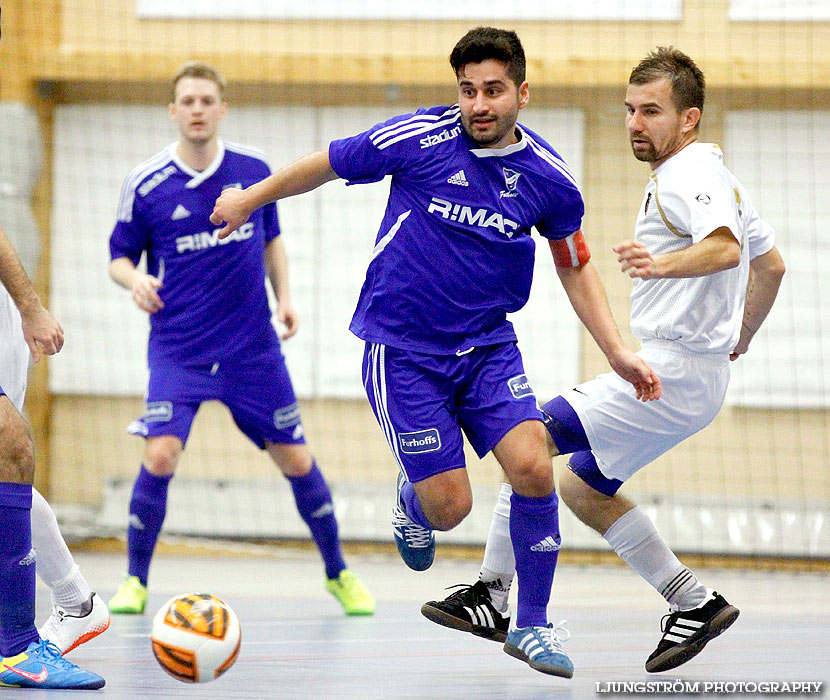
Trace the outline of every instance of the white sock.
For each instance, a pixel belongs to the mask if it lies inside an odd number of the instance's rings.
[[[90,598],[92,592],[74,560],[60,532],[54,512],[41,494],[34,488],[31,514],[32,530],[32,545],[37,555],[37,572],[45,584],[51,588],[53,602],[70,612],[79,612],[82,604]]]
[[[507,483],[503,483],[495,506],[486,544],[482,566],[480,570],[479,579],[487,585],[494,606],[501,612],[507,611],[510,586],[515,575],[516,566],[509,526],[510,510],[510,498],[512,494],[512,487]]]
[[[686,610],[696,607],[706,598],[707,591],[692,572],[679,561],[660,536],[650,518],[638,508],[635,507],[616,520],[603,536],[618,555],[659,592],[674,609]]]

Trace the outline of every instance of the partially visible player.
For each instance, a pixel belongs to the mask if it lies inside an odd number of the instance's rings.
[[[705,88],[704,75],[689,57],[673,48],[658,48],[632,70],[626,97],[626,124],[635,157],[650,164],[652,172],[637,218],[634,238],[615,245],[622,271],[635,280],[631,298],[631,329],[642,341],[641,355],[661,378],[663,391],[660,401],[644,404],[619,377],[607,373],[579,386],[544,405],[554,454],[572,454],[560,477],[561,496],[576,515],[604,537],[611,547],[667,600],[670,608],[661,640],[644,665],[649,672],[668,671],[691,659],[734,622],[740,611],[706,586],[672,553],[644,512],[617,490],[642,467],[713,421],[723,403],[729,378],[729,362],[743,355],[773,305],[785,268],[774,242],[773,229],[758,216],[745,189],[724,165],[719,147],[697,141]],[[510,546],[510,485],[504,483],[495,510],[478,583],[455,591],[446,600],[426,602],[421,611],[434,622],[494,639],[504,636],[508,626],[507,597],[515,569]]]
[[[31,434],[28,426],[2,385],[0,387],[0,686],[39,688],[96,689],[105,686],[104,678],[82,669],[61,657],[62,650],[52,643],[41,639],[35,626],[35,585],[36,553],[33,547],[33,500],[34,454]],[[25,373],[26,364],[21,361],[21,336],[36,362],[40,360],[42,354],[51,355],[59,352],[63,344],[63,328],[42,305],[5,233],[0,229],[0,361],[5,369],[12,366],[19,368],[16,376],[8,375],[17,385],[8,389],[22,403],[20,372]],[[35,530],[42,520],[35,515]],[[67,592],[58,587],[59,595]]]
[[[472,496],[462,448],[463,432],[480,456],[492,451],[513,482],[511,531],[519,581],[516,627],[508,636],[503,650],[541,672],[570,677],[574,668],[548,621],[547,609],[559,547],[558,502],[540,412],[526,377],[513,328],[506,315],[527,303],[533,271],[535,243],[530,234],[534,226],[549,243],[560,278],[577,313],[594,336],[613,368],[634,384],[643,400],[659,396],[659,381],[643,361],[623,345],[580,229],[584,206],[579,190],[567,165],[542,138],[516,121],[529,99],[524,52],[516,32],[480,26],[460,38],[449,59],[457,80],[458,105],[433,107],[395,117],[353,137],[337,140],[245,190],[226,190],[216,203],[212,223],[227,222],[219,237],[241,229],[271,201],[308,191],[340,176],[352,184],[378,181],[391,174],[390,196],[350,329],[366,343],[362,373],[369,400],[400,469],[393,521],[396,544],[406,564],[417,571],[430,567],[434,554],[434,530],[451,530],[470,512]]]
[[[150,562],[166,513],[168,487],[188,438],[193,420],[202,402],[214,399],[225,403],[242,432],[271,458],[291,484],[298,511],[308,526],[325,563],[325,585],[349,615],[369,615],[375,610],[374,598],[343,560],[331,493],[305,441],[299,409],[271,317],[265,286],[268,277],[278,301],[278,319],[286,328],[285,339],[296,333],[298,318],[291,303],[286,260],[275,206],[268,207],[226,240],[219,242],[208,218],[222,189],[243,187],[267,176],[270,171],[262,152],[223,141],[217,129],[227,110],[224,79],[209,65],[194,60],[181,67],[174,78],[169,112],[179,131],[178,141],[135,169],[125,181],[110,245],[112,279],[128,290],[139,309],[150,314],[148,357],[150,375],[145,414],[130,429],[146,438],[145,456],[131,494],[128,533],[128,573],[109,605],[112,613],[135,614],[145,611]],[[147,273],[136,268],[142,256],[146,255]]]
[[[75,562],[60,532],[54,512],[39,491],[32,486],[32,545],[37,557],[37,574],[51,590],[52,607],[50,616],[39,631],[41,638],[51,640],[64,654],[108,629],[110,617],[105,604],[98,594],[94,593]],[[0,385],[17,411],[22,414],[28,378],[29,359],[31,352],[23,333],[20,315],[7,293],[2,301],[3,310],[0,316]]]

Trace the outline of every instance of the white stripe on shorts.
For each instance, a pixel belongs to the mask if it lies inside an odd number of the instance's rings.
[[[385,345],[371,342],[369,354],[369,372],[371,373],[375,403],[376,416],[390,448],[404,476],[408,479],[405,468],[401,460],[394,428],[388,410],[386,396],[385,359]]]

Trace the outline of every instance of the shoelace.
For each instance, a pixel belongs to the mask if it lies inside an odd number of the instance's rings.
[[[425,548],[430,547],[431,531],[418,525],[412,521],[401,508],[396,506],[393,510],[393,516],[392,521],[393,527],[402,528],[402,533],[407,545],[412,548]]]
[[[679,612],[675,611],[667,614],[662,617],[661,622],[661,632],[665,634],[669,628],[672,623],[679,617]]]
[[[567,625],[567,620],[562,620],[555,624],[549,623],[547,627],[540,630],[539,636],[542,641],[548,648],[548,650],[554,653],[565,653],[561,643],[568,641],[571,635]]]
[[[459,589],[447,596],[447,600],[464,600],[472,593],[473,585],[463,584],[456,584],[446,587],[445,590]]]
[[[46,656],[51,663],[61,669],[69,669],[74,668],[74,664],[63,658],[60,649],[53,643],[47,640],[41,640],[41,641],[36,650],[36,654]]]

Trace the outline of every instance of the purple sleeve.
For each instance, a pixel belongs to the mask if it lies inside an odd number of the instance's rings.
[[[410,159],[407,155],[412,141],[389,139],[390,130],[394,129],[397,123],[412,117],[412,115],[402,115],[378,124],[364,132],[351,137],[332,141],[329,146],[329,157],[330,163],[336,174],[350,184],[360,184],[380,181],[387,175],[394,174],[405,169]]]
[[[266,244],[281,234],[279,223],[276,202],[265,205],[263,208],[263,225],[265,241]]]
[[[110,251],[110,259],[114,260],[123,257],[130,259],[134,265],[138,265],[142,254],[148,247],[149,241],[149,230],[144,226],[134,201],[130,217],[118,220],[114,228],[109,241]]]
[[[550,239],[562,239],[572,234],[581,228],[584,211],[584,203],[581,195],[576,188],[563,188],[555,189],[551,188],[551,202],[541,221],[537,224],[536,228],[543,237]]]

